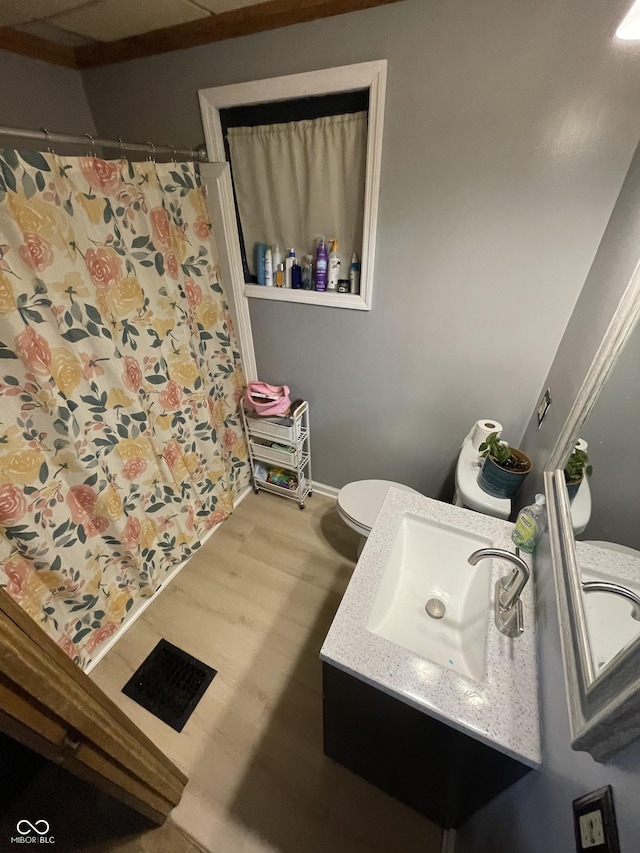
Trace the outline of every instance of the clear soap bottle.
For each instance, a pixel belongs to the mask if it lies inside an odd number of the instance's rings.
[[[520,510],[512,534],[512,539],[516,546],[526,553],[533,553],[537,543],[546,529],[547,523],[545,503],[545,496],[538,493],[535,497],[535,503]]]

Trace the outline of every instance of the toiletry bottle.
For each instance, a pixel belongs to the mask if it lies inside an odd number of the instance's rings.
[[[302,270],[296,259],[297,258],[293,258],[294,262],[291,268],[291,285],[292,289],[302,289]]]
[[[328,270],[327,291],[336,291],[338,286],[338,281],[340,277],[341,260],[338,251],[338,240],[335,238],[331,238],[331,247],[328,260]]]
[[[360,277],[361,265],[357,253],[353,253],[349,272],[350,288],[350,293],[355,294],[360,294]]]
[[[275,272],[283,261],[281,249],[279,243],[275,243],[271,246],[272,256],[272,269],[274,273],[274,280],[275,278]]]
[[[260,285],[265,285],[265,278],[264,274],[265,270],[265,257],[267,246],[265,243],[256,243],[256,269],[257,283]]]
[[[285,278],[284,287],[291,288],[291,268],[296,261],[295,251],[292,247],[287,250],[287,256],[285,260]]]
[[[305,254],[302,258],[302,288],[305,290],[311,290],[313,287],[313,259],[311,255]]]
[[[316,254],[316,282],[315,287],[316,291],[326,291],[327,287],[328,250],[324,238],[321,237],[318,244]]]
[[[527,553],[533,553],[538,541],[546,529],[547,518],[546,520],[545,496],[538,493],[535,497],[535,503],[520,510],[512,534],[512,539],[518,548]]]
[[[264,271],[265,285],[269,287],[273,286],[273,278],[272,255],[272,250],[270,247],[266,249],[265,255],[264,266]]]
[[[282,288],[284,285],[284,263],[279,263],[275,271],[275,286]]]

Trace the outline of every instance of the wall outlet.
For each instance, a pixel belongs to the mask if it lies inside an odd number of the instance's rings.
[[[537,411],[537,416],[538,428],[540,428],[547,414],[552,402],[552,401],[549,387],[545,392],[542,399],[539,404]]]
[[[574,825],[577,853],[620,853],[619,841],[611,786],[606,786],[573,801]]]

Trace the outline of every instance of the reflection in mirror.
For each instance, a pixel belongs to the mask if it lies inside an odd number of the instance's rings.
[[[578,549],[577,555],[591,655],[596,676],[602,672],[620,651],[624,649],[640,635],[640,446],[640,399],[637,382],[640,359],[640,326],[636,325],[605,381],[601,391],[582,428],[578,449],[587,455],[591,476],[585,472],[573,498],[571,485],[567,490],[571,501],[571,518],[576,539],[599,549],[590,558],[588,549]]]

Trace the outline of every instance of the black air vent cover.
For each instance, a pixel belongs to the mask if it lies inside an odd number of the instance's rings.
[[[123,688],[122,692],[157,717],[177,731],[181,731],[190,716],[217,672],[217,671],[163,639],[157,645]]]

